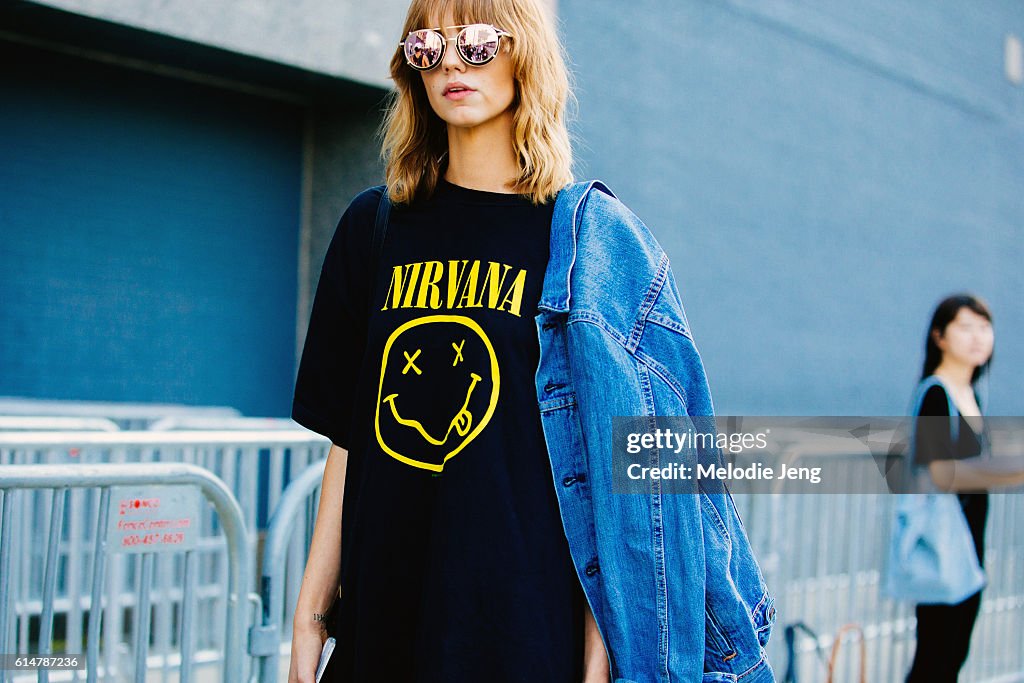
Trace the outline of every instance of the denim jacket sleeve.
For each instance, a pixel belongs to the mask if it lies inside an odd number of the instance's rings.
[[[751,683],[775,679],[762,650],[774,611],[728,492],[667,493],[652,479],[643,495],[613,493],[611,426],[614,415],[714,415],[705,369],[691,334],[667,255],[644,224],[604,186],[587,188],[567,206],[554,209],[564,238],[552,234],[552,257],[537,320],[542,352],[537,379],[545,430],[570,549],[606,645],[616,682],[731,680],[741,674]],[[587,483],[573,485],[574,495],[558,484],[562,475],[573,472],[563,480]],[[558,397],[542,392],[551,386],[560,386]]]

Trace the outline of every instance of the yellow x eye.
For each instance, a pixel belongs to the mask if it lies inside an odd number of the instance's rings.
[[[407,351],[403,351],[403,354],[407,360],[407,363],[403,369],[402,374],[406,374],[410,367],[415,371],[417,375],[421,375],[422,373],[420,369],[415,364],[415,359],[421,354],[421,349],[417,349],[411,357]]]

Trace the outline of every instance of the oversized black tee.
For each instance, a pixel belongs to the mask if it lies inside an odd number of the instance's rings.
[[[332,612],[329,630],[339,641],[324,680],[362,682],[579,681],[582,675],[583,593],[573,567],[560,517],[535,392],[535,376],[539,355],[535,316],[547,261],[553,203],[535,206],[522,196],[471,190],[442,181],[432,197],[392,211],[379,264],[373,264],[371,242],[380,191],[368,189],[353,200],[339,223],[323,264],[296,384],[292,418],[349,450],[342,519],[340,598]]]

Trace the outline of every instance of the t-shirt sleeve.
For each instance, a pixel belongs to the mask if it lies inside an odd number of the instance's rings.
[[[918,417],[915,421],[915,464],[922,465],[937,460],[954,459],[958,457],[952,441],[949,416],[949,405],[946,392],[941,385],[933,385],[927,391],[922,402]]]
[[[315,294],[296,380],[292,406],[292,419],[311,430],[328,437],[333,444],[349,449],[355,392],[367,337],[367,319],[370,288],[372,237],[377,207],[381,194],[380,189],[372,188],[357,195],[340,219],[325,256]]]

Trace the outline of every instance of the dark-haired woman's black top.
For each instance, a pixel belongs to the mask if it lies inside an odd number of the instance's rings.
[[[960,460],[974,457],[983,453],[986,448],[986,433],[979,435],[965,418],[958,413],[959,425],[958,438],[954,444],[950,429],[940,421],[924,421],[928,428],[918,428],[916,435],[915,463],[923,465],[935,460]],[[958,497],[972,535],[980,564],[984,565],[984,534],[989,503],[987,492],[959,492]],[[921,406],[919,416],[950,416],[946,390],[939,384],[928,389]]]

